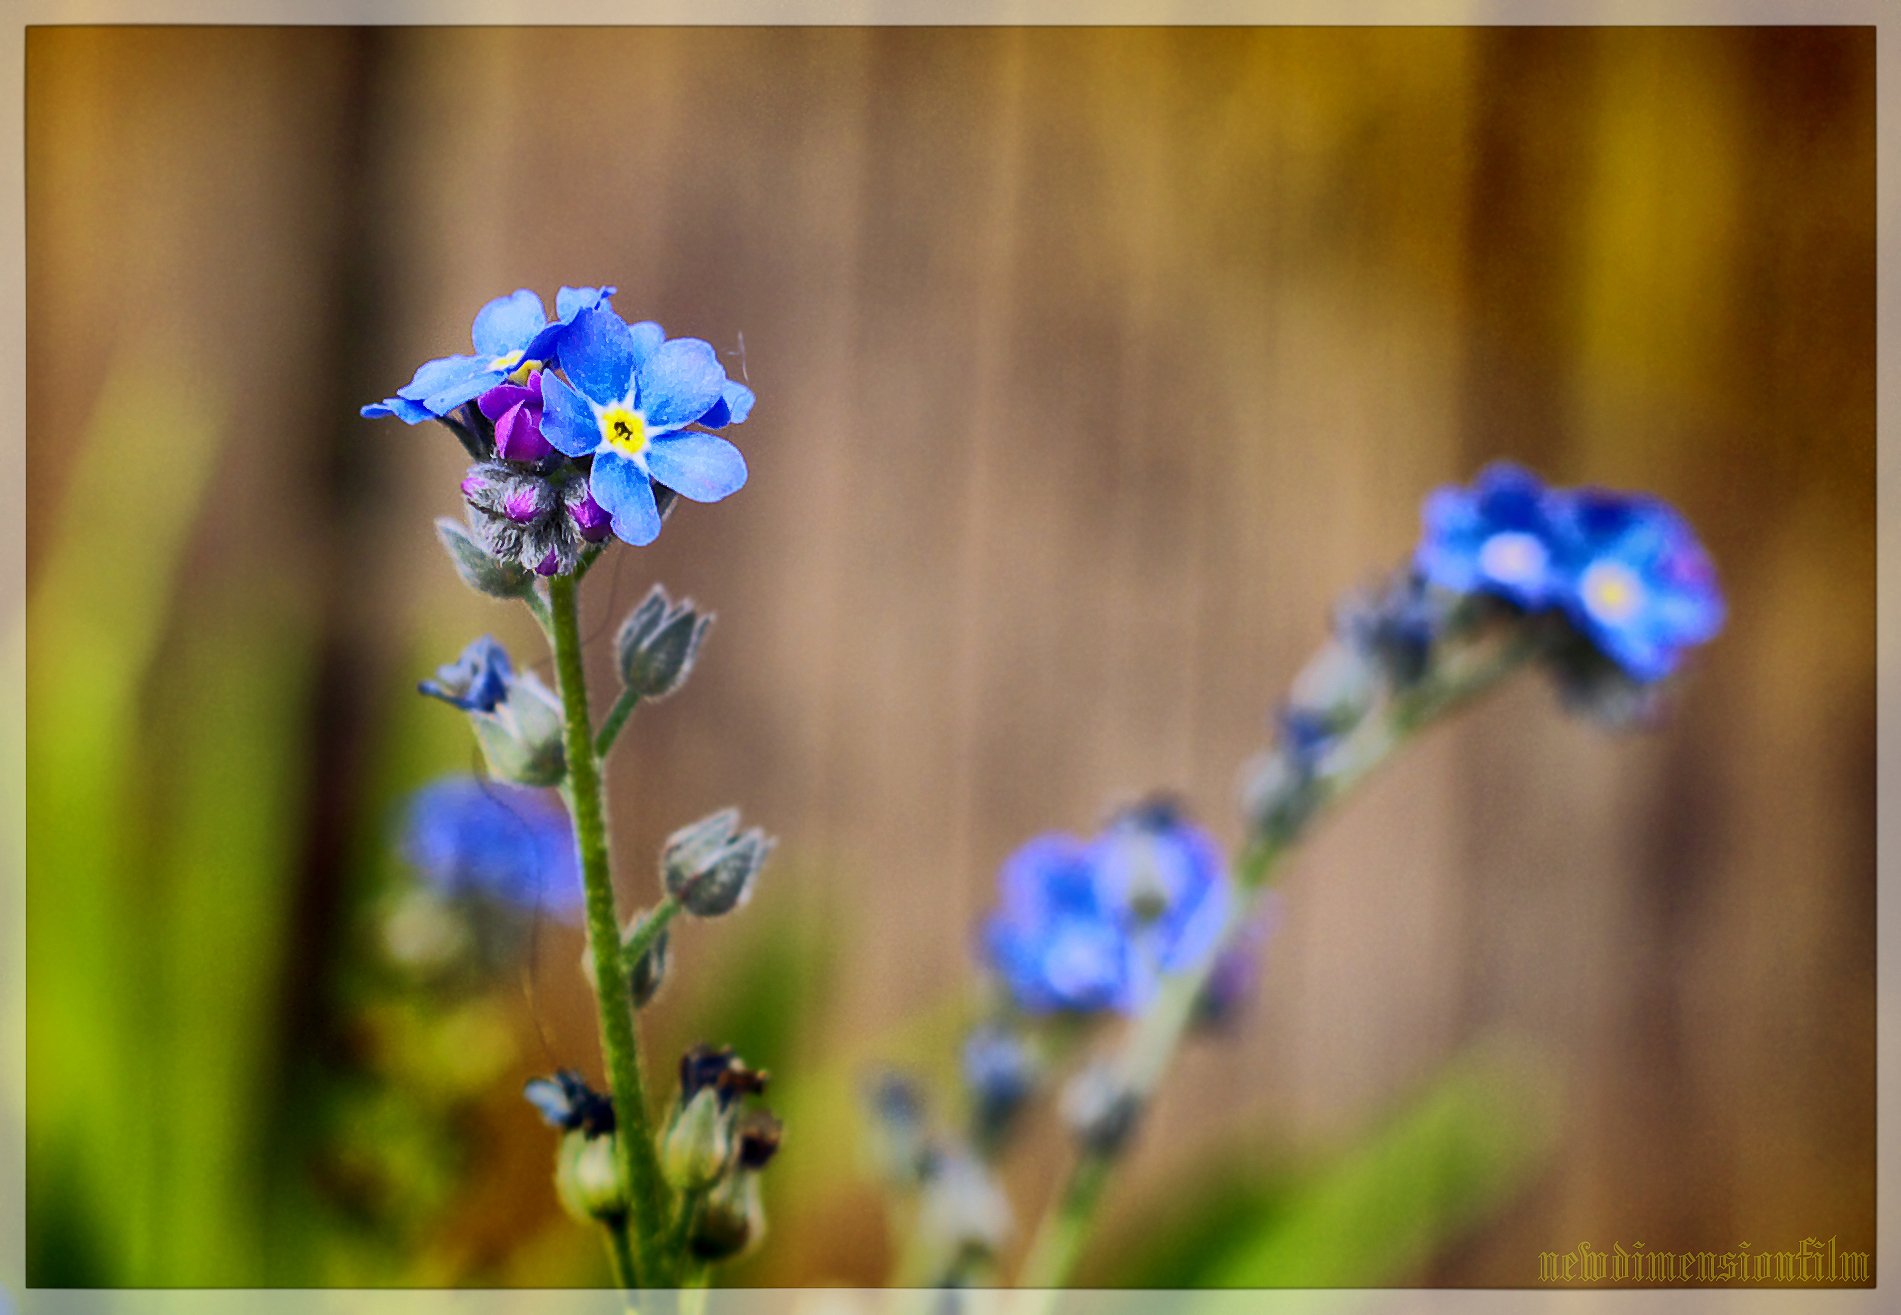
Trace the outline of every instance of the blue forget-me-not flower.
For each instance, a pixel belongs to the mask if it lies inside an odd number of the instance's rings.
[[[486,634],[470,643],[454,662],[439,668],[434,678],[420,682],[419,691],[465,711],[491,770],[497,777],[525,785],[556,785],[564,778],[565,762],[562,741],[562,709],[558,697],[531,672],[515,673],[505,650]]]
[[[716,421],[738,423],[751,408],[751,392],[730,384],[712,346],[699,339],[667,339],[658,324],[629,325],[609,308],[601,305],[578,314],[561,342],[561,363],[568,380],[548,376],[543,383],[542,433],[553,446],[571,458],[591,458],[590,485],[593,499],[610,514],[615,535],[640,546],[656,538],[662,524],[653,486],[658,483],[693,501],[713,503],[739,490],[747,479],[746,463],[736,447],[720,436],[686,427]]]
[[[504,648],[490,636],[484,635],[470,642],[454,662],[439,668],[435,676],[419,683],[419,691],[467,712],[493,712],[506,698],[514,678],[513,666]]]
[[[1218,848],[1207,834],[1181,820],[1172,807],[1150,805],[1122,815],[1092,841],[1057,834],[1035,838],[1007,859],[1000,875],[1001,905],[982,930],[984,954],[1019,1006],[1030,1012],[1138,1011],[1152,998],[1162,975],[1191,970],[1212,952],[1227,921],[1230,895],[1228,879]]]
[[[1559,511],[1541,480],[1524,469],[1502,462],[1483,470],[1473,487],[1442,487],[1428,496],[1423,508],[1425,534],[1415,553],[1416,569],[1432,584],[1457,593],[1489,593],[1530,609],[1553,602],[1565,585],[1559,556],[1563,531]]]
[[[1576,627],[1633,680],[1647,684],[1671,673],[1685,650],[1714,638],[1723,623],[1725,607],[1710,558],[1682,516],[1666,503],[1649,497],[1583,489],[1573,499],[1570,519],[1575,530],[1567,547],[1568,571],[1573,582],[1564,604]]]
[[[473,354],[449,356],[426,362],[395,396],[360,409],[366,419],[393,416],[413,425],[447,415],[507,380],[524,384],[536,369],[557,361],[560,341],[576,317],[587,310],[608,305],[614,286],[599,287],[561,287],[557,294],[555,319],[548,319],[539,296],[526,288],[492,300],[479,310],[472,324]]]
[[[1020,1007],[1030,1012],[1133,1010],[1140,1002],[1133,948],[1126,927],[1110,906],[1094,866],[1092,846],[1077,837],[1053,834],[1034,838],[1007,858],[999,874],[1001,905],[981,933],[986,957]]]
[[[1599,490],[1549,488],[1521,468],[1500,464],[1483,471],[1474,487],[1436,490],[1424,504],[1425,535],[1414,556],[1415,570],[1431,584],[1456,593],[1493,595],[1536,613],[1557,609],[1595,650],[1633,682],[1649,685],[1674,671],[1685,651],[1714,637],[1722,625],[1725,607],[1710,558],[1681,514],[1656,497]]]

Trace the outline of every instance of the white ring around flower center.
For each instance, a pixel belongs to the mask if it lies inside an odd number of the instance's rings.
[[[1629,567],[1620,562],[1601,559],[1588,567],[1580,578],[1579,592],[1585,607],[1593,617],[1607,624],[1621,624],[1634,616],[1643,605],[1645,594],[1643,583]]]
[[[643,414],[621,403],[600,409],[597,417],[604,446],[629,458],[637,457],[648,444],[647,429]]]
[[[1548,550],[1537,536],[1523,531],[1505,531],[1489,536],[1480,547],[1477,557],[1478,568],[1490,579],[1505,584],[1528,584],[1538,579],[1546,569],[1549,559]]]

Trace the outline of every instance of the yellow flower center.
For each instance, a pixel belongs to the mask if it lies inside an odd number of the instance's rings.
[[[1580,589],[1584,603],[1593,615],[1608,623],[1620,623],[1629,619],[1641,608],[1644,595],[1643,584],[1628,567],[1616,562],[1603,561],[1595,563],[1585,571],[1580,582]]]
[[[627,457],[634,457],[642,451],[647,444],[646,427],[641,414],[624,406],[616,405],[607,408],[600,413],[599,422],[605,445]]]
[[[509,353],[492,359],[488,368],[492,370],[509,371],[506,382],[518,385],[525,385],[535,372],[543,368],[544,363],[539,360],[523,360],[523,349],[517,349]]]

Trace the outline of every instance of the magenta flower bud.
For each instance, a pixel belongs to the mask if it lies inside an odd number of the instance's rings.
[[[561,566],[559,555],[556,550],[550,549],[546,555],[534,568],[537,574],[546,577],[559,573]]]
[[[570,501],[567,505],[568,512],[574,521],[582,538],[591,543],[598,543],[609,537],[612,531],[611,516],[593,497],[591,493],[584,493],[578,501]]]
[[[518,523],[528,523],[538,519],[542,512],[542,502],[535,487],[526,487],[513,492],[504,499],[502,505],[503,514],[509,519]]]
[[[472,470],[460,483],[460,488],[465,496],[472,499],[479,493],[489,487],[489,481]]]
[[[502,384],[483,393],[478,400],[479,410],[494,422],[497,454],[505,460],[528,464],[539,463],[552,455],[554,449],[541,434],[542,400],[541,373],[535,372],[525,385]]]

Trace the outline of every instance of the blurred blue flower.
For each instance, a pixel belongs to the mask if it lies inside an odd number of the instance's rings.
[[[1563,499],[1551,493],[1534,474],[1514,465],[1499,462],[1484,469],[1473,487],[1451,486],[1430,493],[1423,507],[1424,537],[1413,555],[1417,571],[1432,584],[1457,593],[1490,593],[1529,609],[1553,602],[1566,585],[1560,559],[1564,530]]]
[[[476,315],[471,329],[474,354],[444,357],[425,363],[395,396],[360,409],[365,418],[396,417],[412,425],[446,415],[508,379],[524,384],[535,368],[558,361],[561,340],[576,317],[584,311],[605,306],[616,288],[562,287],[556,297],[556,318],[548,320],[540,296],[526,288],[488,302]]]
[[[542,434],[556,448],[572,458],[591,457],[590,488],[593,499],[611,515],[613,532],[626,542],[643,546],[657,537],[662,522],[653,488],[656,482],[695,502],[717,502],[742,488],[748,475],[745,461],[736,447],[718,435],[684,428],[695,423],[738,423],[751,410],[752,393],[728,380],[712,346],[699,339],[667,339],[659,325],[648,322],[630,326],[605,305],[579,313],[561,343],[561,363],[567,379],[544,377]]]
[[[435,888],[452,897],[485,897],[505,904],[572,920],[580,911],[582,895],[570,825],[566,812],[543,793],[468,777],[450,777],[425,786],[409,798],[402,823],[401,852]]]
[[[1140,1011],[1152,998],[1162,975],[1194,969],[1212,952],[1228,921],[1230,885],[1218,849],[1208,834],[1183,822],[1172,806],[1149,805],[1122,815],[1092,841],[1050,834],[1031,841],[1007,859],[1000,874],[1001,907],[986,923],[981,936],[984,954],[1020,1007],[1030,1012]]]
[[[1128,927],[1141,952],[1141,962],[1163,973],[1195,969],[1213,950],[1226,925],[1229,911],[1229,886],[1221,850],[1209,834],[1185,821],[1174,804],[1158,800],[1121,813],[1093,843],[1095,869],[1111,906]]]
[[[1642,684],[1659,680],[1674,670],[1685,650],[1715,637],[1724,622],[1725,607],[1711,559],[1683,517],[1672,507],[1656,498],[1592,490],[1575,493],[1569,519],[1573,528],[1566,551],[1569,587],[1564,606],[1575,626],[1632,679]]]
[[[1549,489],[1523,468],[1497,463],[1483,471],[1473,488],[1445,487],[1430,495],[1424,507],[1425,535],[1414,556],[1416,571],[1429,583],[1460,594],[1483,593],[1499,596],[1532,611],[1561,610],[1575,630],[1626,678],[1642,686],[1672,673],[1686,649],[1711,639],[1720,630],[1726,610],[1711,560],[1684,518],[1668,504],[1651,496],[1592,489]]]
[[[1095,871],[1093,847],[1076,837],[1052,834],[1033,839],[1006,859],[1000,874],[1001,907],[984,926],[982,937],[986,956],[1020,1007],[1030,1012],[1135,1010],[1144,998],[1129,932],[1110,905]]]

